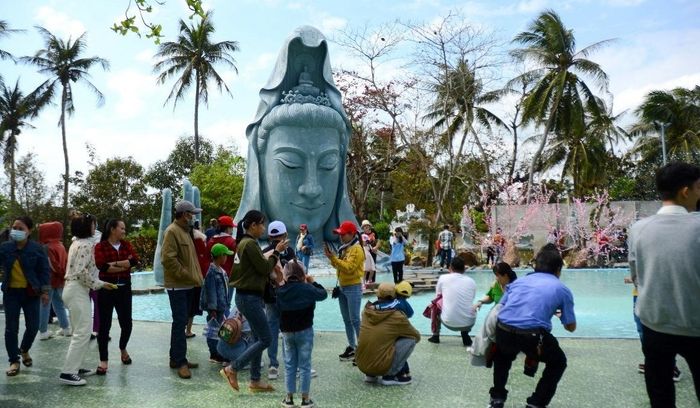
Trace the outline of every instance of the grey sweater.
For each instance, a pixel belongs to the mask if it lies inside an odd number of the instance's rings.
[[[659,213],[636,222],[630,229],[629,238],[629,262],[632,277],[638,289],[638,296],[635,312],[645,326],[655,331],[675,335],[700,337],[700,215],[685,213],[682,207],[668,206],[661,209]]]

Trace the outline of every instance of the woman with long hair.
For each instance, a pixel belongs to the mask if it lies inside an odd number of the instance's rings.
[[[269,259],[264,256],[258,241],[266,233],[265,216],[259,211],[250,209],[239,222],[236,236],[237,251],[230,285],[236,288],[235,301],[236,307],[247,320],[254,336],[254,340],[240,356],[222,371],[232,388],[239,391],[237,373],[250,362],[250,378],[249,391],[254,392],[270,392],[275,390],[270,384],[262,384],[260,367],[262,352],[271,344],[271,336],[265,311],[265,306],[263,298],[265,286],[282,252],[286,251],[288,244],[288,240],[279,241]]]
[[[50,273],[48,258],[42,246],[29,238],[34,225],[32,219],[26,216],[22,216],[15,219],[9,233],[10,240],[0,245],[0,265],[5,272],[2,286],[5,315],[5,345],[11,367],[6,372],[6,376],[16,376],[20,370],[20,355],[22,363],[27,367],[32,366],[33,362],[29,352],[37,333],[39,325],[40,303],[48,304],[50,287],[49,280]],[[18,341],[20,310],[24,312],[25,330],[21,344],[18,348]]]
[[[104,225],[104,232],[99,243],[95,247],[95,263],[99,271],[99,280],[117,285],[117,290],[99,289],[99,300],[98,307],[100,324],[97,337],[100,360],[96,375],[105,375],[108,367],[108,347],[113,311],[116,310],[121,332],[119,343],[119,347],[121,354],[121,362],[126,365],[131,364],[132,360],[126,349],[132,330],[132,298],[131,275],[132,268],[139,263],[138,255],[130,243],[124,239],[126,235],[125,222],[120,219],[111,219]]]
[[[116,284],[103,281],[99,279],[99,272],[95,263],[95,246],[92,240],[96,227],[96,219],[91,214],[85,214],[74,218],[71,222],[71,232],[76,238],[72,243],[69,249],[66,276],[66,282],[63,295],[64,302],[69,311],[73,334],[59,379],[63,383],[69,385],[86,385],[84,377],[95,373],[95,371],[80,368],[83,362],[90,340],[92,319],[90,304],[89,290],[109,289],[113,290],[119,288]]]

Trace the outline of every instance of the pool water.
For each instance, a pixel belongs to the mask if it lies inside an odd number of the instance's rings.
[[[618,338],[638,338],[632,314],[632,306],[631,285],[624,284],[623,278],[629,274],[628,269],[576,269],[562,271],[561,281],[573,291],[578,329],[573,334],[565,331],[557,318],[553,318],[553,334],[563,337]],[[171,321],[171,315],[167,293],[133,296],[133,317],[138,320],[163,321]],[[326,300],[317,304],[313,328],[320,331],[345,331],[338,305],[338,301],[330,297]],[[415,312],[410,322],[423,334],[430,334],[430,320],[422,316],[423,310],[434,297],[434,292],[420,292],[411,297],[409,301]],[[491,271],[477,270],[465,272],[477,283],[477,300],[485,294],[495,278]],[[327,267],[323,268],[319,265],[320,269],[311,269],[319,274],[315,280],[327,288],[332,288],[336,281]],[[135,273],[133,282],[135,288],[155,286],[152,273]],[[477,322],[471,333],[477,333],[491,305],[484,305],[478,315]],[[378,281],[392,281],[391,273],[377,273]],[[194,323],[205,324],[204,318],[198,315]],[[518,276],[523,276],[529,271],[517,269]],[[442,335],[457,334],[443,328]],[[364,297],[363,304],[369,300],[377,300],[373,297]]]

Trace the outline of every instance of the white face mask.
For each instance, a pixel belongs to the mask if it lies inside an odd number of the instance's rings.
[[[23,241],[27,238],[27,234],[25,231],[19,230],[11,230],[9,235],[11,239],[17,242],[22,241]]]

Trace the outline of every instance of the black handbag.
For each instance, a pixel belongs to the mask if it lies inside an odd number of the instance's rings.
[[[332,291],[332,298],[335,299],[339,297],[341,292],[341,290],[339,286],[335,286]]]

